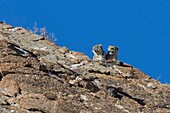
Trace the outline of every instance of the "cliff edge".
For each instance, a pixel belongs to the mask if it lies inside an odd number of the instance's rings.
[[[111,67],[107,67],[97,62],[92,61],[89,57],[82,53],[69,50],[67,47],[60,47],[38,35],[31,32],[21,27],[15,27],[1,22],[0,25],[0,93],[0,112],[3,113],[170,113],[170,85],[163,84],[158,81],[153,79],[134,67],[129,65],[122,65],[124,66],[115,65]]]

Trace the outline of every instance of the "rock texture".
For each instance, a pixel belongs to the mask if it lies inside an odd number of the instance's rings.
[[[0,93],[0,112],[3,113],[170,113],[170,85],[162,84],[148,76],[139,70],[129,65],[113,65],[101,64],[97,62],[93,62],[89,57],[79,52],[71,51],[66,47],[60,47],[47,40],[42,40],[42,37],[20,27],[13,27],[1,22],[0,25]]]

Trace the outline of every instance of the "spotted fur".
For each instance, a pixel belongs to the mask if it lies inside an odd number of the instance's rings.
[[[113,60],[113,62],[117,62],[118,60],[118,47],[114,46],[108,46],[108,52],[106,56],[106,60]]]
[[[95,61],[97,61],[102,62],[106,60],[106,54],[102,48],[102,45],[100,44],[93,46],[92,50],[94,54],[93,59]]]

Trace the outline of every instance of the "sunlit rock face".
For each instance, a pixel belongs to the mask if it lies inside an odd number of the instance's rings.
[[[92,61],[89,57],[82,53],[69,50],[67,47],[60,47],[38,35],[31,32],[20,27],[13,27],[1,22],[0,25],[0,112],[5,113],[61,113],[132,113],[170,113],[170,86],[161,83],[144,74],[144,73],[128,64],[119,65],[115,64],[107,64],[107,62],[103,63]]]

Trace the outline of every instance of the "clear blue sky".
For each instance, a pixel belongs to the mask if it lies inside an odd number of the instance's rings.
[[[21,26],[25,28],[31,28],[34,26],[34,22],[38,22],[38,27],[42,27],[46,26],[47,30],[56,34],[57,40],[57,44],[61,46],[67,46],[69,49],[82,52],[92,58],[93,54],[91,51],[93,45],[101,43],[106,51],[108,45],[115,45],[119,47],[119,59],[130,64],[131,64],[141,70],[145,73],[154,78],[159,80],[164,83],[170,83],[170,26],[170,0],[25,0],[0,0],[0,20],[12,25],[15,26]]]

